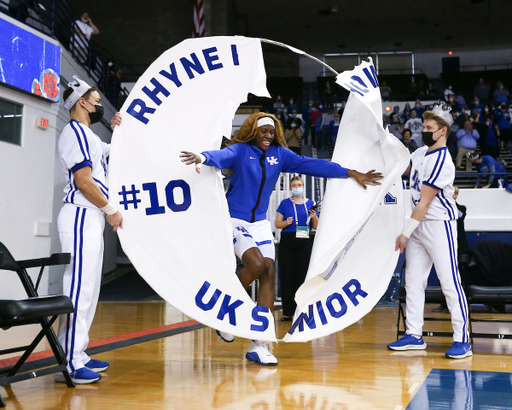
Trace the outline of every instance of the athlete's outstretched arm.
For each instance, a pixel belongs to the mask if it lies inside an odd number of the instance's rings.
[[[196,164],[196,171],[200,174],[200,164],[204,163],[209,166],[213,166],[219,169],[224,169],[232,167],[236,158],[239,153],[236,147],[237,143],[221,150],[205,151],[199,155],[188,151],[181,151],[180,157],[185,164],[188,165]]]
[[[410,221],[408,225],[402,234],[397,238],[396,243],[395,251],[400,250],[401,254],[406,247],[409,238],[411,233],[423,219],[428,209],[430,204],[440,190],[424,184],[421,189],[420,194],[420,200],[413,211],[411,215]]]

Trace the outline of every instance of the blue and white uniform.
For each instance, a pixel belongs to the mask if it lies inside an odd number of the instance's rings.
[[[407,267],[406,272],[407,308],[406,317],[407,333],[421,337],[424,320],[425,290],[432,265],[434,263],[451,316],[455,342],[468,343],[468,306],[461,283],[457,258],[457,227],[456,223],[458,212],[455,201],[452,197],[454,192],[453,182],[455,177],[455,167],[446,146],[429,152],[426,146],[415,151],[411,157],[411,175],[410,179],[412,210],[419,203],[421,187],[426,185],[438,190],[437,194],[430,204],[425,216],[409,238],[406,250]]]
[[[73,173],[89,165],[93,179],[97,182],[104,195],[108,198],[106,159],[109,155],[110,145],[106,144],[85,125],[72,119],[64,128],[59,140],[58,145],[62,169],[68,183],[65,188],[64,205],[58,217],[58,226],[62,252],[71,253],[71,262],[66,267],[63,279],[63,293],[71,298],[75,309],[75,313],[60,317],[58,337],[68,359],[68,370],[72,372],[83,367],[90,359],[85,353],[89,340],[88,333],[94,317],[100,290],[104,248],[103,237],[105,219],[102,211],[86,199],[76,186]]]
[[[233,172],[230,178],[230,185],[226,194],[234,230],[235,252],[240,259],[247,249],[258,246],[264,257],[275,259],[275,252],[274,241],[269,222],[266,218],[270,197],[281,172],[300,173],[320,177],[334,178],[347,177],[348,170],[333,162],[300,156],[285,147],[272,145],[264,152],[254,145],[246,143],[238,143],[217,151],[207,151],[202,153],[206,158],[204,164],[222,169],[230,168]]]

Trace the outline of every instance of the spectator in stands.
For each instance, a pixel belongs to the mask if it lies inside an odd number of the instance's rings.
[[[308,104],[303,110],[302,114],[302,118],[304,122],[304,128],[303,139],[307,139],[311,131],[311,111],[312,113],[314,103],[313,100],[309,100]],[[307,142],[310,143],[312,142]]]
[[[92,21],[87,13],[83,13],[80,20],[75,20],[74,27],[75,33],[73,37],[73,41],[75,57],[81,64],[92,64],[92,57],[90,47],[90,42],[92,35],[96,35],[100,33],[98,28]]]
[[[473,115],[481,115],[484,108],[484,105],[481,103],[479,98],[477,97],[475,97],[471,105],[471,109],[470,107],[471,113]]]
[[[467,108],[467,105],[465,100],[462,94],[457,93],[454,99],[454,103],[455,103],[458,110]]]
[[[447,146],[450,154],[454,163],[455,163],[457,155],[458,145],[458,140],[456,135],[457,131],[461,128],[458,122],[457,121],[459,117],[458,113],[456,112],[452,112],[453,123],[451,127],[451,132],[448,137],[447,140]]]
[[[289,99],[289,103],[286,106],[288,113],[292,113],[295,109],[296,113],[298,109],[296,104],[295,103],[293,98],[292,97]]]
[[[299,118],[297,118],[295,112],[295,117],[291,116],[288,120],[285,129],[284,137],[287,143],[289,149],[290,149],[297,154],[301,156],[301,152],[302,132],[300,126],[302,122]]]
[[[333,107],[334,92],[332,90],[329,82],[326,82],[326,88],[324,91],[324,104],[326,108],[330,108]]]
[[[458,140],[458,151],[456,161],[456,165],[457,169],[462,169],[462,159],[466,157],[466,171],[472,171],[472,166],[471,161],[467,159],[467,154],[473,152],[477,147],[477,141],[480,137],[477,131],[473,129],[473,126],[470,120],[466,120],[464,124],[464,128],[458,130],[456,135]]]
[[[505,168],[497,160],[492,157],[488,155],[481,156],[476,153],[471,155],[467,155],[469,160],[476,165],[477,171],[479,173],[489,173],[494,174],[488,176],[487,184],[482,187],[484,189],[492,187],[498,187],[498,183],[495,179],[496,176],[504,179],[504,184],[505,188],[509,184],[508,179]],[[482,175],[478,175],[477,180],[475,184],[475,189],[479,188],[481,182],[483,177]]]
[[[303,122],[298,116],[297,118],[297,110],[292,110],[292,114],[287,118],[286,123],[286,127],[289,128],[291,127],[291,123],[294,122],[299,128],[302,126]]]
[[[512,126],[511,113],[508,108],[506,103],[504,101],[500,106],[495,113],[496,122],[498,126],[500,134],[500,142],[501,148],[506,149],[507,145],[512,139]]]
[[[331,133],[331,137],[332,145],[334,148],[336,141],[340,123],[340,114],[335,112],[333,121],[330,123]]]
[[[405,128],[410,130],[412,135],[411,136],[418,148],[424,145],[422,138],[423,126],[422,119],[418,117],[415,109],[411,111],[411,117],[405,124]]]
[[[496,159],[499,157],[499,152],[500,144],[499,139],[500,135],[500,131],[497,124],[493,120],[493,114],[488,114],[485,119],[485,121],[482,125],[484,126],[484,131],[483,135],[485,143],[483,145],[481,142],[482,155],[489,155]]]
[[[274,110],[277,114],[277,112],[282,112],[285,107],[281,100],[281,96],[280,98],[279,94],[276,101],[273,105]]]
[[[481,102],[485,103],[489,100],[490,88],[488,84],[485,84],[483,78],[479,78],[479,82],[474,88],[474,94]]]
[[[449,85],[448,88],[445,89],[444,93],[445,101],[449,101],[449,97],[451,96],[455,97],[455,95],[452,89],[453,88],[452,85]]]
[[[331,123],[334,119],[334,113],[333,109],[329,108],[322,116],[320,131],[320,149],[327,149],[327,145],[331,142]]]
[[[412,131],[407,128],[403,130],[402,137],[402,141],[405,146],[410,152],[411,154],[416,150],[418,149],[418,145],[416,143],[412,138]]]
[[[396,115],[399,119],[399,123],[404,123],[404,119],[401,113],[400,114],[400,109],[398,105],[396,106],[394,106],[393,111],[390,115],[390,122],[393,123],[393,119]]]
[[[275,114],[276,118],[278,119],[281,124],[283,130],[285,128],[285,124],[286,122],[283,115],[282,111],[277,111]]]
[[[405,121],[406,121],[410,118],[411,114],[411,107],[409,103],[406,103],[402,112],[402,115]]]
[[[389,128],[389,132],[391,133],[400,140],[402,139],[402,133],[404,129],[403,125],[400,121],[401,116],[396,115],[392,118],[392,122]]]
[[[383,102],[384,101],[389,101],[390,95],[392,91],[390,87],[388,86],[387,85],[385,81],[383,81],[380,87],[381,94]]]
[[[505,88],[503,83],[502,82],[498,82],[495,90],[494,93],[495,102],[498,104],[505,102],[505,104],[508,100],[509,96],[509,91]]]
[[[417,114],[418,119],[419,118],[422,118],[423,113],[426,111],[425,107],[423,105],[420,101],[421,100],[416,100],[415,104],[415,108],[414,108]]]
[[[316,133],[317,129],[319,130],[321,125],[321,121],[322,113],[319,109],[319,105],[315,104],[314,104],[312,108],[312,110],[310,114],[311,128],[311,140],[313,145],[318,148],[318,142]],[[317,125],[317,119],[320,119],[320,121]]]

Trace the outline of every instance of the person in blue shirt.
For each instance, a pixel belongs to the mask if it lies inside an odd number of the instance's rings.
[[[281,172],[301,173],[318,177],[335,178],[354,178],[365,190],[367,185],[381,185],[378,181],[383,176],[373,170],[363,173],[345,168],[333,162],[300,156],[288,149],[280,123],[273,115],[266,113],[255,113],[248,117],[228,147],[220,150],[206,151],[200,154],[184,151],[179,155],[186,165],[196,164],[196,171],[200,172],[198,165],[202,163],[221,169],[231,169],[230,185],[226,195],[234,231],[234,244],[235,252],[245,265],[237,274],[245,289],[257,278],[260,285],[257,304],[272,310],[275,297],[275,253],[274,240],[269,222],[266,218],[271,194],[279,177]],[[277,359],[268,351],[267,342],[259,342],[253,341],[246,356],[250,360],[266,365],[277,365]],[[225,342],[235,340],[232,335],[218,332]]]
[[[304,184],[301,176],[296,176],[290,179],[290,188],[292,192],[292,196],[283,200],[278,207],[275,223],[276,228],[282,229],[279,245],[279,256],[278,261],[283,313],[280,321],[292,321],[296,306],[294,298],[295,294],[306,278],[313,244],[313,236],[309,230],[318,228],[318,214],[314,207],[315,201],[304,197]]]
[[[488,181],[486,185],[482,187],[483,189],[491,187],[494,181],[495,176],[503,177],[504,181],[504,186],[508,186],[509,183],[505,168],[495,159],[489,155],[480,156],[479,154],[474,154],[469,157],[470,161],[475,164],[477,169],[478,173],[491,173],[495,175],[488,175]],[[483,175],[478,175],[477,180],[475,184],[475,189],[479,187],[483,177]]]
[[[458,150],[457,154],[456,163],[457,169],[461,169],[462,159],[467,156],[468,153],[472,153],[477,147],[477,141],[480,137],[478,131],[474,130],[472,124],[470,120],[466,120],[464,123],[464,128],[457,131],[456,136],[458,140]],[[466,171],[472,171],[472,166],[470,161],[466,160]]]
[[[506,103],[501,103],[500,107],[496,109],[495,114],[495,119],[499,129],[500,133],[500,140],[501,148],[506,149],[508,145],[512,140],[512,116]]]

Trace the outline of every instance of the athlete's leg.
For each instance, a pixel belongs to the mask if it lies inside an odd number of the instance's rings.
[[[84,360],[83,353],[87,346],[89,338],[88,334],[90,326],[87,319],[90,309],[95,309],[97,300],[93,301],[94,294],[98,291],[94,288],[98,282],[97,277],[101,272],[104,219],[102,214],[95,210],[65,205],[59,216],[58,220],[62,251],[72,253],[71,263],[66,268],[63,280],[63,293],[71,298],[75,309],[75,313],[61,317],[59,327],[59,340],[67,356],[69,370],[73,372],[84,367]]]
[[[264,258],[265,268],[259,278],[259,282],[258,305],[268,307],[272,311],[274,305],[275,295],[275,263],[273,259],[268,258]]]
[[[246,288],[256,279],[260,278],[266,267],[265,259],[257,247],[253,247],[246,250],[243,254],[241,259],[245,266],[239,270],[237,274],[244,288]]]
[[[406,317],[407,333],[416,336],[422,336],[422,331],[424,320],[425,291],[432,266],[432,261],[423,244],[423,227],[421,223],[411,236],[407,244],[406,253],[406,273],[405,277],[406,285]]]
[[[433,259],[436,270],[451,316],[455,342],[469,343],[468,324],[468,307],[465,295],[461,283],[457,262],[457,236],[456,221],[433,221],[428,223],[429,234],[432,238],[431,242],[426,244]]]

